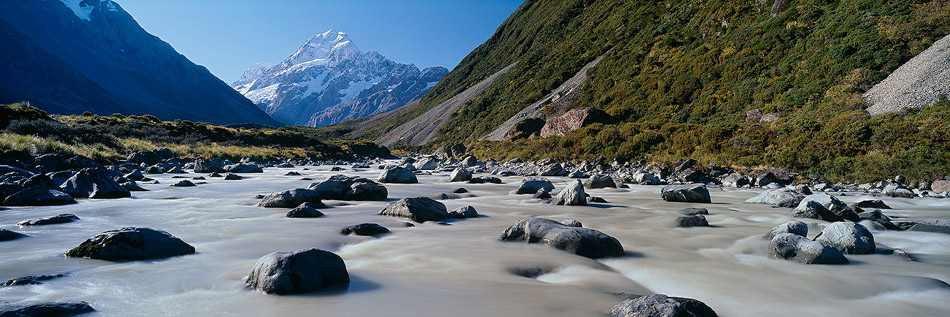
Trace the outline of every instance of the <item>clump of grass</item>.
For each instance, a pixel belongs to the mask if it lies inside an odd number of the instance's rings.
[[[59,153],[71,155],[81,155],[89,157],[96,160],[111,160],[123,157],[117,151],[106,146],[100,143],[72,145],[49,139],[36,136],[14,134],[4,132],[0,134],[0,151],[17,150],[27,152],[36,155],[40,155],[50,153]]]

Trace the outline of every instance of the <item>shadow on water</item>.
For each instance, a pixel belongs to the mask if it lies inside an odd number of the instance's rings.
[[[313,293],[301,294],[301,296],[315,297],[316,296],[330,296],[341,295],[351,293],[361,293],[374,291],[382,288],[381,284],[365,279],[351,273],[349,274],[350,282],[349,284],[334,285],[322,290]]]

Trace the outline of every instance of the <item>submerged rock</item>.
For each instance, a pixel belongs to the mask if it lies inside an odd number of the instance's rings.
[[[88,313],[95,311],[89,304],[83,301],[74,303],[66,302],[45,302],[21,304],[0,304],[0,316],[64,316],[73,316]]]
[[[842,252],[848,254],[873,254],[876,247],[873,236],[865,227],[859,224],[851,222],[835,222],[824,227],[821,232],[815,239],[815,241],[830,245]]]
[[[68,251],[65,256],[89,258],[114,261],[129,260],[143,260],[159,258],[164,258],[195,253],[194,247],[164,231],[148,228],[127,227],[116,230],[112,230],[101,233],[87,240],[75,248]]]
[[[27,235],[5,229],[0,229],[0,242],[5,241],[13,240],[25,237],[27,237]]]
[[[304,203],[309,202],[315,203],[322,208],[327,208],[323,204],[317,191],[303,188],[299,188],[273,193],[264,196],[262,200],[258,205],[259,207],[268,208],[294,208]]]
[[[810,240],[800,235],[789,233],[782,233],[774,236],[769,244],[769,257],[776,259],[781,259],[795,261],[806,264],[845,264],[849,263],[846,257],[836,248],[823,243]]]
[[[707,209],[705,208],[685,208],[680,211],[680,213],[687,216],[700,215],[708,215],[709,213]]]
[[[368,236],[380,234],[389,233],[390,231],[389,229],[378,224],[374,223],[364,223],[362,224],[354,225],[342,228],[340,231],[343,235],[355,234],[357,235]]]
[[[286,217],[291,218],[315,218],[320,217],[325,215],[316,208],[326,208],[326,205],[309,202],[305,202],[291,210],[286,214]]]
[[[268,254],[259,259],[246,280],[246,284],[265,293],[281,295],[304,293],[315,291],[337,284],[346,284],[350,282],[348,273],[343,259],[334,253],[318,249],[303,249],[291,252],[276,252]]]
[[[756,196],[745,201],[745,203],[766,204],[779,207],[784,207],[793,208],[799,205],[799,204],[805,197],[805,196],[790,188],[781,188],[777,189],[769,189]]]
[[[619,304],[615,305],[610,311],[610,317],[717,317],[718,315],[709,307],[701,301],[689,298],[671,297],[661,294],[654,294],[625,300]]]
[[[65,276],[64,274],[54,274],[52,275],[27,276],[11,279],[7,281],[2,284],[4,286],[35,285],[42,284],[42,282]]]
[[[224,180],[241,180],[245,177],[236,174],[234,173],[226,173],[224,176]]]
[[[569,184],[563,189],[558,194],[552,202],[552,204],[559,205],[572,205],[583,206],[588,204],[584,187],[580,180],[575,180]]]
[[[711,203],[710,195],[705,185],[701,184],[691,184],[687,185],[671,185],[663,187],[661,191],[661,196],[665,201],[672,202],[710,203]]]
[[[48,217],[29,220],[23,221],[16,223],[20,226],[34,226],[55,224],[59,224],[72,222],[79,219],[79,217],[73,214],[60,214],[60,215]]]
[[[682,216],[675,219],[674,223],[674,227],[684,228],[695,227],[708,227],[709,225],[706,219],[703,215],[693,215],[691,216]]]
[[[597,230],[568,226],[554,220],[543,218],[528,218],[520,220],[505,230],[501,237],[501,241],[516,241],[530,243],[542,243],[552,247],[586,257],[594,259],[612,256],[622,256],[624,252],[623,248],[618,240]]]
[[[377,181],[381,183],[402,183],[409,184],[418,183],[416,175],[410,170],[405,168],[399,167],[395,167],[384,170],[378,177]]]
[[[446,209],[445,205],[437,201],[427,197],[417,197],[415,198],[404,198],[389,204],[381,210],[378,214],[387,216],[404,217],[420,223],[427,221],[439,221],[451,218]]]
[[[169,186],[174,187],[194,187],[197,185],[196,184],[188,180],[181,180]]]

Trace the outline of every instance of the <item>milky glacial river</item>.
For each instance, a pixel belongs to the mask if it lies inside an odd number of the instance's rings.
[[[764,234],[777,225],[791,220],[790,209],[741,203],[760,191],[710,188],[713,204],[668,203],[659,198],[660,186],[633,186],[629,189],[594,189],[587,193],[605,198],[608,203],[585,206],[554,206],[540,203],[526,195],[512,195],[522,177],[503,177],[503,185],[447,183],[448,173],[419,177],[420,184],[387,184],[390,200],[383,202],[329,202],[323,218],[285,219],[286,209],[258,209],[255,195],[310,185],[300,177],[309,177],[319,181],[333,174],[361,175],[375,180],[380,170],[329,172],[328,165],[309,168],[270,168],[239,181],[208,178],[208,184],[187,188],[172,188],[171,174],[156,177],[162,184],[142,185],[151,192],[133,192],[132,199],[80,200],[78,205],[51,207],[12,207],[0,211],[0,227],[26,234],[31,237],[0,243],[0,280],[29,275],[64,273],[68,275],[39,285],[0,287],[0,302],[43,301],[86,301],[98,311],[92,315],[125,316],[605,316],[612,306],[622,301],[616,293],[643,294],[657,293],[699,299],[723,316],[950,316],[950,234],[872,230],[879,248],[902,248],[920,261],[911,263],[895,255],[847,255],[852,264],[836,266],[802,264],[767,258]],[[345,261],[352,280],[348,288],[291,296],[268,295],[244,287],[244,279],[258,259],[267,253],[316,247],[339,254]],[[628,252],[625,257],[591,260],[542,245],[500,242],[499,235],[518,219],[533,216],[580,220],[584,225],[617,238]],[[97,233],[128,226],[163,229],[196,247],[196,254],[154,261],[117,262],[63,257],[63,253]],[[405,227],[406,219],[376,215],[391,200],[449,192],[464,186],[477,197],[441,201],[449,210],[466,205],[474,206],[482,217],[440,224],[428,223]],[[896,220],[950,219],[950,200],[883,198],[893,209],[883,211]],[[710,228],[672,228],[680,208],[707,207]],[[389,228],[393,232],[378,237],[342,236],[340,227],[373,221]],[[72,223],[32,227],[16,227],[18,221],[70,212],[82,219]],[[801,219],[810,225],[809,238],[817,235],[821,221]],[[849,194],[841,199],[849,203],[869,196]],[[571,180],[551,177],[558,190]],[[283,176],[293,169],[304,176]]]

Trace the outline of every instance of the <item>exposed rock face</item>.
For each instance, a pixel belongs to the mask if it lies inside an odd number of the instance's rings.
[[[350,280],[345,264],[342,258],[333,253],[318,249],[303,249],[291,252],[276,252],[266,255],[259,259],[246,280],[246,284],[265,293],[281,295],[304,293],[315,291],[337,284],[348,284]]]
[[[661,196],[665,201],[674,202],[710,203],[711,203],[710,195],[705,185],[701,184],[692,184],[688,185],[673,185],[665,186],[661,191]]]
[[[851,222],[835,222],[824,227],[822,231],[815,239],[815,241],[824,243],[832,246],[844,253],[849,254],[873,254],[876,247],[873,236],[864,226]]]
[[[931,190],[937,193],[950,192],[950,180],[936,180],[931,183]]]
[[[779,189],[769,189],[756,196],[745,201],[745,203],[767,204],[772,206],[793,208],[797,206],[805,196],[790,188],[781,188]]]
[[[95,199],[102,198],[115,198],[130,197],[131,193],[126,189],[120,185],[102,169],[92,169],[89,168],[81,170],[61,185],[62,191],[74,197],[89,198]]]
[[[865,93],[864,97],[872,106],[868,108],[868,112],[874,115],[933,104],[938,101],[938,97],[942,95],[950,97],[950,72],[950,35],[937,41],[929,48],[907,62]]]
[[[700,301],[691,298],[671,297],[661,294],[654,294],[625,300],[619,304],[615,305],[610,311],[610,317],[714,317],[719,316],[709,307]]]
[[[773,17],[775,17],[786,10],[788,8],[790,0],[775,0],[771,9],[770,14]]]
[[[130,260],[141,260],[170,257],[195,253],[194,247],[164,231],[147,228],[126,227],[121,229],[103,232],[87,240],[75,248],[68,251],[65,256],[99,259],[113,261]]]
[[[526,139],[535,136],[540,135],[540,133],[546,123],[545,120],[538,118],[526,118],[517,122],[505,136],[505,139],[515,141],[513,140]]]
[[[318,192],[314,190],[299,188],[273,193],[266,195],[258,205],[259,207],[268,208],[294,208],[304,203],[309,202],[315,203],[319,206],[323,205]]]
[[[519,187],[515,192],[515,194],[535,194],[539,190],[543,189],[548,192],[552,191],[555,187],[548,179],[539,177],[525,177]]]
[[[340,230],[341,234],[345,235],[354,234],[364,236],[370,236],[380,234],[388,233],[391,231],[389,229],[378,224],[374,223],[365,223],[361,224],[345,227]]]
[[[89,313],[96,311],[87,302],[77,302],[73,303],[69,302],[62,303],[58,302],[39,302],[41,303],[19,304],[0,304],[0,316],[9,316],[13,317],[20,316],[73,316]]]
[[[404,217],[420,223],[427,221],[439,221],[451,218],[446,209],[445,205],[437,201],[427,197],[417,197],[415,198],[404,198],[391,203],[382,209],[378,214],[387,216]]]
[[[575,180],[569,184],[563,189],[558,194],[552,202],[552,204],[559,205],[570,205],[583,206],[587,205],[587,200],[584,187],[580,180]]]
[[[566,133],[594,123],[601,123],[608,124],[616,122],[616,119],[612,117],[600,109],[588,107],[588,108],[573,109],[560,116],[549,118],[546,122],[540,133],[540,137],[545,137],[559,135],[563,135]]]
[[[798,221],[791,221],[775,227],[770,232],[765,235],[765,238],[769,240],[780,234],[787,233],[798,235],[803,237],[807,236],[808,231],[808,227],[804,222]]]
[[[388,195],[388,191],[385,186],[368,179],[354,176],[334,175],[319,183],[312,184],[309,189],[317,191],[323,199],[347,200],[356,201],[366,201],[385,200]]]
[[[618,240],[597,230],[568,226],[554,220],[542,218],[527,218],[519,221],[505,230],[501,237],[502,241],[516,241],[530,243],[543,243],[555,248],[593,259],[614,256],[622,256],[624,252],[623,248]]]
[[[411,170],[405,168],[399,167],[392,168],[386,169],[378,176],[378,181],[381,183],[403,183],[407,184],[412,183],[418,183],[417,177],[415,175]]]
[[[782,233],[774,236],[770,242],[769,247],[769,257],[776,259],[782,259],[800,262],[806,264],[845,264],[850,263],[839,250],[829,245],[810,240],[800,235],[789,233]]]

